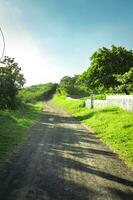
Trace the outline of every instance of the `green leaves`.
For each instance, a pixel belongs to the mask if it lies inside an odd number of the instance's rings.
[[[78,92],[78,88],[79,90],[77,82],[78,75],[76,75],[73,77],[65,76],[61,79],[58,90],[59,91],[62,93],[72,95],[73,94],[77,94]]]
[[[133,66],[130,70],[122,75],[117,75],[119,74],[113,76],[117,78],[116,79],[119,83],[118,87],[117,88],[118,90],[123,91],[127,93],[133,89]]]
[[[19,68],[17,63],[15,63],[13,58],[5,57],[4,60],[4,67],[0,67],[0,108],[10,108],[12,109],[16,107],[16,96],[18,92],[19,89],[24,85],[25,81],[23,74],[21,74],[21,68]]]
[[[106,48],[104,47],[99,49],[95,52],[93,54],[90,59],[91,60],[91,64],[87,71],[82,74],[79,79],[80,81],[81,82],[87,85],[88,89],[95,90],[97,89],[97,91],[99,87],[103,87],[107,90],[110,88],[114,88],[119,85],[119,81],[114,76],[114,74],[122,75],[130,70],[133,65],[133,52],[132,50],[128,50],[122,47],[117,47],[113,45],[112,45],[111,49]]]

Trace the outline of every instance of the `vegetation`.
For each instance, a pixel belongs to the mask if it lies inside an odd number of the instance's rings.
[[[102,139],[105,142],[110,146],[111,146],[113,150],[117,152],[129,165],[133,165],[133,139],[132,135],[133,131],[133,113],[128,112],[121,109],[117,107],[113,107],[102,109],[89,109],[85,107],[84,106],[84,101],[82,100],[75,101],[71,100],[67,100],[65,96],[62,96],[56,95],[53,100],[54,103],[60,106],[65,109],[69,112],[74,116],[78,118],[82,123],[86,125],[90,128],[91,127]]]
[[[25,81],[23,74],[21,74],[21,68],[19,68],[17,63],[14,62],[14,59],[7,57],[5,57],[4,60],[4,67],[0,67],[0,109],[8,108],[12,109],[16,108],[17,103],[17,99],[16,97],[18,92],[20,88],[24,85]]]
[[[113,88],[119,84],[117,80],[114,76],[116,74],[118,74],[123,75],[124,73],[129,71],[133,65],[133,52],[130,50],[125,50],[127,49],[121,47],[117,47],[113,45],[111,49],[106,48],[104,47],[99,49],[95,52],[93,54],[90,59],[91,59],[91,64],[87,71],[83,73],[83,77],[81,74],[80,81],[81,83],[84,82],[84,84],[88,84],[88,87],[92,90],[96,90],[102,87],[102,88],[106,89]]]
[[[27,103],[34,103],[38,101],[41,101],[45,99],[45,100],[49,98],[56,90],[57,86],[57,84],[49,83],[45,84],[35,85],[34,86],[28,87],[21,90],[20,91],[18,97],[20,99],[24,102]]]
[[[60,93],[66,95],[70,95],[68,96],[73,95],[79,95],[86,94],[85,90],[80,86],[79,85],[77,81],[79,77],[79,75],[75,75],[74,77],[66,76],[64,76],[61,80],[59,84],[58,91]]]
[[[70,95],[74,93],[75,93],[76,87],[76,81],[77,77],[73,77],[65,76],[61,79],[58,90],[60,93],[68,94]]]
[[[133,88],[133,68],[130,69],[130,70],[122,75],[115,75],[116,78],[119,83],[118,87],[117,88],[118,91],[125,91],[128,95],[130,90],[131,92]]]
[[[32,124],[38,121],[42,112],[43,106],[43,102],[41,102],[45,99],[48,99],[53,93],[56,89],[57,84],[48,83],[50,84],[46,84],[33,86],[19,90],[19,94],[15,97],[15,102],[19,103],[14,111],[14,108],[13,110],[8,108],[0,110],[0,163],[3,163],[8,160],[8,159],[13,152],[17,150],[19,146],[23,143],[26,138],[28,137],[27,130]],[[18,86],[17,89],[19,88]],[[18,100],[19,97],[19,102]]]
[[[41,114],[43,106],[43,102],[39,102],[34,105],[30,104],[24,105],[24,104],[16,110],[1,110],[0,113],[0,163],[2,163],[6,161],[10,156],[20,145],[27,137],[27,128],[28,128],[39,119],[39,117]]]
[[[122,47],[117,47],[113,45],[110,49],[105,47],[101,48],[94,52],[90,59],[91,61],[89,68],[84,72],[80,75],[76,75],[73,77],[66,76],[62,78],[60,82],[58,91],[62,94],[71,95],[75,95],[84,94],[84,95],[92,93],[98,94],[124,92],[127,94],[129,93],[129,90],[132,90],[132,78],[133,56],[133,52],[132,50],[128,50]]]

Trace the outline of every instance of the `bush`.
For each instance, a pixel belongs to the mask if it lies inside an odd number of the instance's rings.
[[[21,72],[21,68],[19,68],[17,63],[14,62],[14,59],[7,57],[5,57],[4,60],[4,67],[0,67],[0,107],[1,109],[8,108],[14,109],[16,107],[17,101],[17,94],[20,88],[24,85],[25,81],[23,74],[19,73]]]

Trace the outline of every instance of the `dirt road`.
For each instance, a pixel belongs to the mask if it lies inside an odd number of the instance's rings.
[[[39,123],[32,127],[30,131],[31,133],[27,141],[19,152],[15,155],[13,157],[10,164],[0,169],[0,200],[129,200],[133,199],[133,172],[127,168],[127,166],[119,159],[117,155],[110,150],[106,145],[101,142],[95,134],[91,133],[76,120],[70,116],[64,111],[60,109],[48,102],[45,106],[45,111]]]

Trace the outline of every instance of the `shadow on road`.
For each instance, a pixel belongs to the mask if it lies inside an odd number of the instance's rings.
[[[79,122],[68,116],[60,116],[60,115],[47,112],[42,118],[39,124],[33,127],[31,136],[20,152],[15,156],[13,158],[11,164],[8,165],[0,176],[0,199],[5,200],[17,200],[15,199],[32,200],[36,199],[39,200],[86,200],[107,199],[118,200],[116,199],[127,200],[131,200],[133,196],[131,189],[133,182],[129,179],[122,176],[118,176],[114,170],[113,172],[113,163],[118,162],[118,171],[122,170],[126,167],[121,160],[119,160],[116,154],[105,148],[101,149],[102,143],[95,134],[89,132],[80,125],[77,129]],[[99,163],[99,166],[92,166],[91,163],[86,162],[87,159],[92,159],[94,163],[96,159],[100,161],[103,156],[105,161],[106,158],[110,164],[110,173],[106,170],[101,170],[103,164],[103,169],[105,164]],[[48,120],[53,117],[53,120]]]

